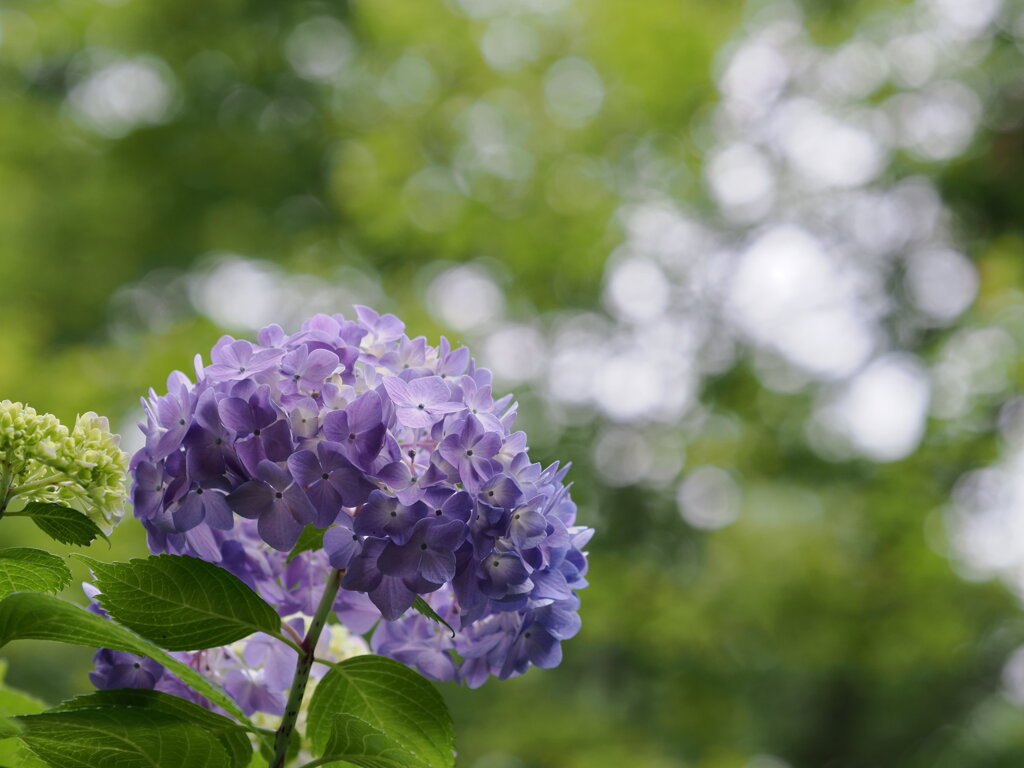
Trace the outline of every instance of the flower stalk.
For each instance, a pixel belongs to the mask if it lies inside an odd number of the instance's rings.
[[[0,462],[0,518],[4,517],[3,516],[9,501],[9,494],[12,477],[9,467],[6,463]]]
[[[275,753],[269,768],[284,768],[290,742],[295,730],[295,725],[302,703],[315,655],[315,649],[321,633],[332,610],[334,601],[339,589],[343,572],[337,569],[331,569],[324,591],[307,633],[301,644],[301,649],[282,721],[276,733],[274,747]]]

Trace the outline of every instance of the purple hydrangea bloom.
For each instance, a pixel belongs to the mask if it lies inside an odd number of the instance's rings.
[[[342,445],[349,459],[356,465],[368,470],[372,462],[380,453],[384,445],[387,429],[383,419],[383,411],[380,397],[374,390],[370,390],[357,398],[343,410],[331,410],[324,415],[323,434],[326,439]]]
[[[286,616],[312,615],[331,567],[346,572],[334,608],[341,625],[358,634],[372,633],[371,647],[439,680],[456,680],[475,688],[491,676],[503,678],[559,663],[562,643],[580,629],[578,590],[586,586],[585,546],[593,531],[575,524],[576,509],[564,480],[569,467],[531,462],[525,433],[512,431],[517,407],[510,396],[494,398],[491,372],[476,366],[466,348],[409,336],[397,317],[357,306],[355,321],[339,314],[314,316],[293,334],[271,325],[252,342],[225,336],[213,348],[210,366],[197,361],[195,382],[177,371],[169,378],[166,396],[151,391],[146,407],[145,444],[132,460],[133,502],[155,552],[195,555],[234,572]],[[246,710],[276,710],[281,692],[279,670],[288,666],[278,641],[263,637],[249,649],[210,649],[201,660]],[[324,530],[323,547],[288,555],[307,525]],[[458,631],[454,639],[445,628],[409,608],[420,595]],[[98,658],[97,680],[109,681],[121,657]],[[173,675],[163,674],[153,685],[177,686]],[[149,682],[140,671],[136,684]]]
[[[402,504],[398,498],[377,490],[370,494],[369,500],[355,515],[353,530],[361,536],[380,537],[403,544],[408,538],[415,524],[428,514],[428,508],[423,504],[418,502],[411,505]]]
[[[223,480],[219,478],[202,483],[194,481],[171,512],[175,530],[186,531],[196,527],[200,523],[205,521],[210,527],[220,529],[230,529],[234,523],[231,509],[226,499],[227,487]]]
[[[281,361],[281,373],[284,378],[281,387],[283,391],[300,392],[307,394],[314,394],[319,390],[326,378],[333,374],[339,366],[340,358],[335,352],[321,348],[316,348],[310,351],[308,346],[304,344],[285,354]]]
[[[375,486],[369,482],[363,473],[350,463],[344,455],[341,444],[326,442],[317,443],[316,453],[305,449],[295,452],[287,459],[287,465],[293,476],[317,511],[316,526],[325,528],[335,521],[343,507],[356,507],[364,503]]]
[[[223,424],[233,431],[237,437],[234,447],[240,460],[249,473],[255,474],[257,465],[263,460],[285,461],[293,449],[293,440],[289,422],[279,418],[278,408],[271,403],[269,387],[261,386],[247,397],[227,397],[219,402],[219,414]]]
[[[164,674],[165,668],[157,662],[147,657],[108,649],[100,649],[94,659],[94,670],[89,673],[90,680],[97,689],[133,688],[153,689]]]
[[[229,336],[224,336],[215,345],[211,353],[212,364],[205,371],[205,376],[215,381],[232,381],[250,379],[270,370],[282,355],[282,351],[275,348],[260,348],[244,340],[235,340]]]
[[[288,552],[295,544],[304,526],[313,522],[316,517],[316,511],[306,493],[286,469],[268,460],[263,460],[257,466],[253,479],[242,484],[226,498],[230,508],[243,517],[257,519],[260,535],[272,548]]]
[[[501,447],[501,433],[486,430],[483,423],[475,416],[471,414],[465,420],[455,426],[455,431],[445,437],[438,446],[439,453],[456,469],[464,487],[471,492],[477,492],[483,483],[495,476],[501,471],[501,465],[493,459]]]
[[[402,577],[409,587],[424,580],[440,587],[454,577],[456,562],[454,552],[465,538],[467,533],[466,525],[458,520],[443,521],[430,517],[425,517],[416,523],[406,541],[401,544],[390,540],[379,557],[378,566],[385,575]]]
[[[283,714],[298,655],[292,648],[263,633],[257,633],[230,646],[191,652],[172,652],[171,656],[193,668],[212,682],[222,687],[249,717],[257,712],[279,716]],[[90,673],[90,681],[99,689],[130,688],[155,690],[181,697],[222,714],[227,714],[190,688],[178,677],[153,659],[125,652],[101,648],[94,657],[94,668]],[[344,657],[369,651],[365,642],[350,637],[346,629],[337,625],[327,628],[318,642],[316,652],[319,658],[335,661],[342,660],[331,648],[339,645],[346,646]],[[297,633],[303,633],[306,620],[296,616],[287,622]],[[315,665],[311,673],[315,679],[326,672],[324,665]]]
[[[402,426],[414,428],[429,428],[447,414],[465,410],[465,404],[452,401],[452,391],[439,376],[427,376],[407,382],[396,376],[383,379],[384,388],[394,405],[397,419]]]

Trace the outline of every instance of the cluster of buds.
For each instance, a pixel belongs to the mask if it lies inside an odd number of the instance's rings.
[[[0,512],[19,510],[31,502],[53,503],[79,510],[108,532],[120,520],[126,497],[125,474],[128,463],[127,457],[119,448],[119,436],[111,433],[107,419],[91,412],[80,415],[70,430],[51,414],[40,413],[21,403],[4,400],[0,402]]]

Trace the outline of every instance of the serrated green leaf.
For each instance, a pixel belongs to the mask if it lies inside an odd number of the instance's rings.
[[[303,552],[322,548],[324,535],[326,529],[318,528],[312,524],[308,524],[302,531],[296,543],[286,558],[286,563],[290,563],[295,557]]]
[[[376,655],[365,655],[348,659],[333,666],[318,684],[309,706],[307,734],[316,754],[323,754],[331,742],[335,719],[339,714],[357,718],[383,734],[408,754],[407,766],[441,768],[451,768],[454,764],[454,732],[451,718],[441,696],[429,681],[396,661]]]
[[[202,728],[213,735],[224,748],[231,760],[231,768],[245,768],[251,760],[253,749],[246,731],[235,722],[183,698],[153,690],[139,689],[114,689],[95,692],[66,701],[52,708],[49,712],[65,712],[84,709],[143,709],[159,713]]]
[[[20,737],[37,756],[56,768],[99,768],[103,766],[122,768],[232,768],[231,758],[213,734],[200,727],[161,712],[143,709],[121,708],[117,709],[85,709],[20,716],[16,719],[24,730]]]
[[[53,596],[30,592],[17,592],[0,601],[0,647],[16,639],[43,639],[90,647],[109,648],[147,656],[160,663],[205,697],[251,728],[252,724],[233,700],[193,668],[177,660],[158,647],[115,622]]]
[[[45,551],[32,548],[1,548],[0,553],[0,599],[15,591],[34,591],[56,593],[70,584],[71,572],[61,558]]]
[[[451,633],[452,638],[456,637],[456,632],[453,627],[438,614],[421,596],[417,596],[414,600],[412,606],[413,609],[430,619],[445,626]]]
[[[122,563],[105,563],[79,555],[94,571],[101,604],[112,617],[135,632],[169,650],[190,651],[226,645],[256,632],[280,632],[280,619],[275,610],[241,580],[224,569],[197,558],[164,554]]]
[[[7,516],[19,516],[30,517],[37,526],[52,538],[62,543],[83,546],[89,546],[98,536],[109,542],[106,535],[91,519],[81,512],[58,504],[39,502],[31,502],[22,509],[15,512],[8,512]]]
[[[323,751],[323,759],[333,761],[341,760],[365,768],[408,768],[421,764],[399,744],[379,729],[361,718],[348,714],[341,714],[334,717],[326,746]]]

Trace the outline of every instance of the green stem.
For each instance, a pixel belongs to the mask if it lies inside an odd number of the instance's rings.
[[[20,485],[9,492],[8,496],[11,498],[19,494],[42,489],[54,485],[59,481],[66,479],[63,474],[54,474],[34,482]]]
[[[328,617],[332,611],[334,601],[340,586],[342,572],[336,569],[332,569],[325,586],[324,592],[302,645],[302,651],[299,656],[283,719],[275,737],[275,754],[269,768],[284,768],[289,745],[307,685],[311,667],[315,657],[315,647]]]
[[[10,488],[13,481],[14,474],[12,469],[12,465],[6,462],[0,462],[0,518],[2,518],[10,500]]]
[[[279,633],[272,633],[271,636],[283,643],[287,645],[300,654],[302,654],[304,651],[300,643],[297,643],[289,637],[282,633],[278,632]]]

